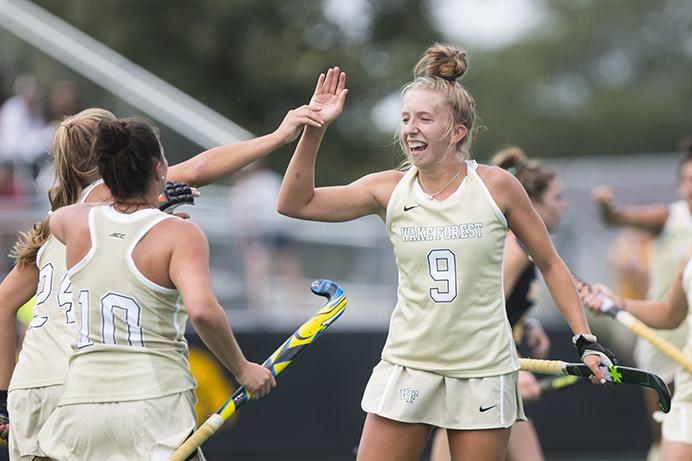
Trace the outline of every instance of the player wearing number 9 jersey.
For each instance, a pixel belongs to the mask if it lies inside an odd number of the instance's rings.
[[[167,164],[155,129],[146,122],[134,119],[99,122],[93,149],[100,173],[114,198],[111,204],[77,204],[57,210],[50,218],[50,232],[66,246],[66,259],[72,294],[72,304],[79,331],[59,406],[50,416],[39,433],[39,445],[48,458],[57,460],[114,459],[146,460],[172,452],[195,428],[193,380],[187,361],[187,344],[183,335],[188,314],[204,342],[219,359],[254,396],[263,397],[276,382],[269,370],[245,359],[228,325],[226,316],[210,288],[207,240],[196,225],[158,210],[158,198],[166,183]]]
[[[321,221],[345,221],[373,213],[383,218],[393,245],[399,272],[397,300],[381,362],[374,369],[361,403],[367,414],[358,452],[358,461],[419,460],[432,426],[448,428],[452,459],[503,460],[512,423],[524,418],[516,382],[518,365],[502,294],[503,245],[509,228],[522,240],[547,281],[556,302],[586,349],[583,358],[599,381],[604,378],[598,367],[601,360],[566,267],[553,248],[545,228],[520,183],[510,173],[468,160],[475,112],[473,99],[458,81],[468,67],[465,51],[437,44],[428,49],[414,70],[415,80],[404,87],[399,141],[411,165],[407,171],[392,170],[367,175],[346,186],[314,188],[314,169],[318,148],[327,126],[341,114],[346,97],[345,74],[334,67],[320,77],[310,105],[318,107],[325,126],[306,128],[288,167],[279,196],[278,210],[290,216]]]
[[[64,280],[65,268],[65,246],[50,235],[46,219],[20,238],[13,251],[17,264],[0,286],[0,417],[7,397],[12,429],[0,419],[0,438],[9,437],[10,456],[12,460],[30,460],[44,455],[37,443],[38,432],[57,404],[72,351],[71,346],[77,339],[77,331],[72,313],[69,284]],[[52,151],[57,181],[48,194],[53,211],[80,201],[95,203],[110,200],[110,192],[101,180],[91,148],[97,123],[104,120],[117,120],[112,113],[103,109],[91,108],[67,118],[57,126]],[[271,152],[276,148],[292,140],[296,129],[306,123],[310,110],[304,107],[289,112],[279,128],[274,133],[236,144],[213,148],[169,169],[168,179],[187,182],[194,185],[208,184]],[[15,368],[15,315],[20,306],[35,294],[37,298],[32,324],[26,334],[19,360]]]

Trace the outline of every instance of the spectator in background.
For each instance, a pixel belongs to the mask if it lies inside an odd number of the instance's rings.
[[[47,110],[47,117],[50,123],[60,123],[65,117],[73,115],[78,111],[79,107],[77,92],[76,88],[73,82],[68,80],[63,80],[55,83],[52,88],[49,100],[49,104]]]
[[[289,304],[293,304],[303,297],[300,283],[302,276],[298,257],[294,250],[290,232],[290,220],[276,212],[276,204],[281,184],[282,178],[278,173],[262,166],[260,162],[256,162],[238,172],[232,192],[232,205],[236,226],[237,246],[243,256],[245,277],[245,295],[248,307],[256,311],[264,309],[273,301],[272,292],[278,288],[289,297]]]
[[[16,177],[26,176],[27,181],[36,177],[39,165],[47,155],[53,134],[53,127],[48,125],[43,114],[42,97],[40,89],[32,75],[22,75],[16,79],[14,86],[15,95],[6,101],[0,108],[0,160],[13,163]]]

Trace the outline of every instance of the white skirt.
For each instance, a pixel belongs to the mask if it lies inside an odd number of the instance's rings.
[[[470,430],[504,428],[510,427],[517,421],[526,419],[517,384],[517,371],[502,375],[477,378],[453,378],[425,371],[412,369],[382,361],[374,369],[366,388],[361,405],[363,410],[393,420],[410,423],[423,423],[438,427],[459,430]]]

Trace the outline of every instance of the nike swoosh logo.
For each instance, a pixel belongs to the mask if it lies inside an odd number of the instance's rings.
[[[404,206],[403,210],[405,211],[403,212],[406,212],[410,210],[419,206],[420,205],[414,205],[412,206]]]
[[[481,412],[485,412],[497,406],[498,405],[494,405],[489,407],[484,408],[482,405],[479,407],[479,411]]]

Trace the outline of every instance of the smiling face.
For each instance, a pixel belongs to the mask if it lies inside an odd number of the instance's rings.
[[[404,94],[401,120],[400,141],[412,164],[419,169],[427,169],[437,164],[446,164],[459,161],[456,157],[456,144],[466,135],[467,129],[462,124],[455,124],[450,128],[451,113],[448,105],[443,97],[437,92],[425,89],[411,89]]]

